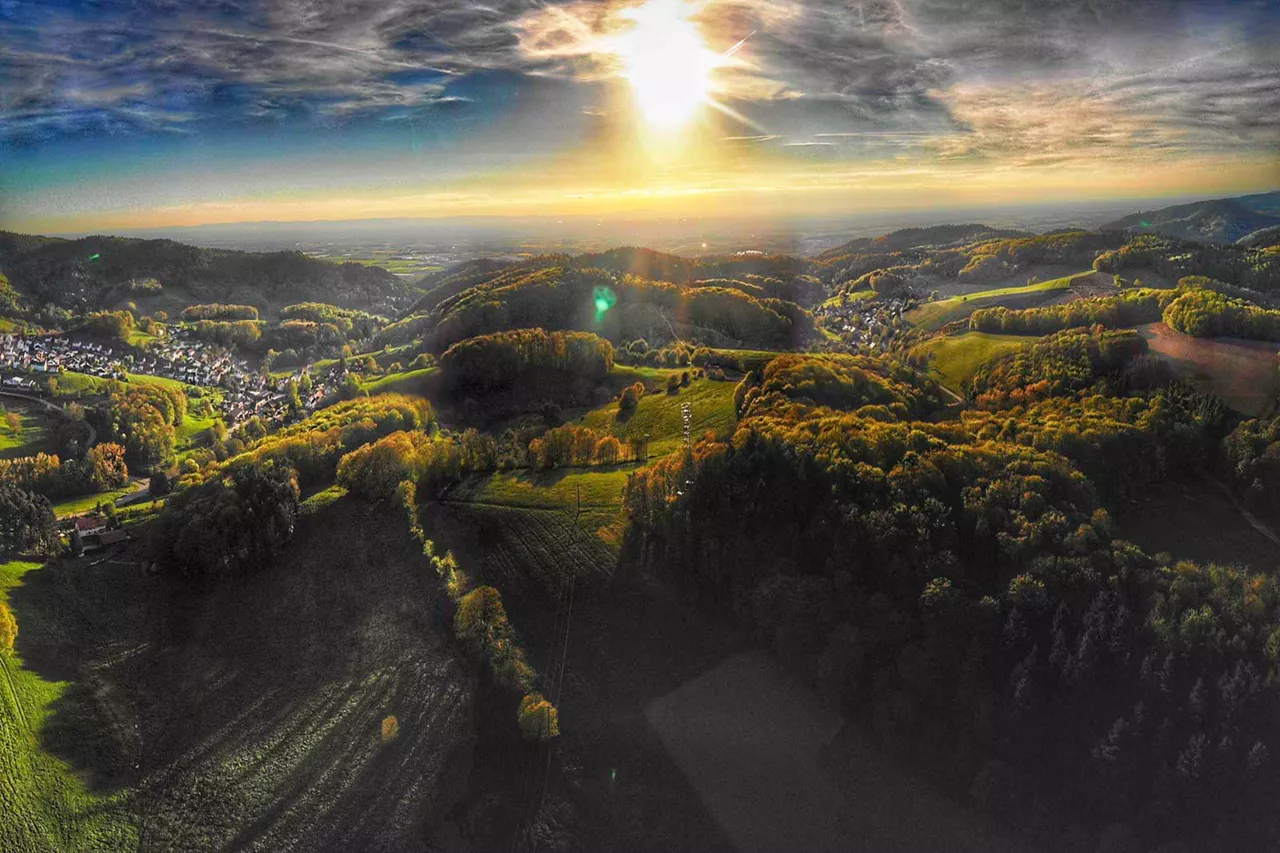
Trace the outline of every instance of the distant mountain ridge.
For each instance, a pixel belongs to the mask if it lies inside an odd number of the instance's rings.
[[[903,228],[877,237],[856,238],[819,254],[815,259],[821,261],[852,254],[871,252],[890,252],[923,247],[938,248],[968,244],[980,241],[1030,236],[1030,232],[1013,229],[1000,229],[981,224],[948,224],[924,227]]]
[[[131,281],[156,280],[165,290],[176,289],[199,301],[242,302],[263,307],[301,301],[326,301],[346,307],[390,308],[397,297],[406,297],[413,289],[385,269],[352,263],[336,264],[288,251],[261,253],[201,248],[172,241],[100,236],[66,239],[0,232],[0,272],[6,274],[13,287],[33,305],[51,304],[78,310],[104,307],[129,292]]]
[[[1101,228],[1105,231],[1122,231],[1132,234],[1149,233],[1202,243],[1234,243],[1256,232],[1280,225],[1280,217],[1264,211],[1280,208],[1280,192],[1249,196],[1187,203],[1156,210],[1138,212],[1105,224]]]

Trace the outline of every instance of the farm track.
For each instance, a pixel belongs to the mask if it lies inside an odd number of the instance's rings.
[[[0,668],[4,675],[5,688],[8,700],[13,705],[15,719],[20,720],[23,732],[30,739],[33,735],[31,726],[20,701],[9,670],[9,659],[7,655],[0,654]]]
[[[1212,483],[1227,496],[1233,506],[1248,523],[1262,535],[1275,544],[1280,546],[1280,538],[1270,526],[1260,520],[1241,504],[1227,484],[1215,478],[1209,478]]]

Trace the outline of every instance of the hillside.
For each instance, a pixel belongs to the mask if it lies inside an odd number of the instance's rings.
[[[228,302],[270,307],[308,300],[325,301],[347,307],[373,307],[391,311],[414,290],[382,268],[351,263],[337,265],[295,252],[260,253],[201,248],[170,241],[97,236],[69,240],[0,233],[0,269],[28,303],[39,305],[50,303],[77,311],[107,307],[122,299],[146,300],[164,295],[166,308],[181,302]]]
[[[297,539],[272,571],[220,589],[195,589],[146,574],[136,562],[115,561],[92,568],[84,561],[0,565],[0,598],[6,595],[19,624],[18,658],[1,659],[16,693],[0,698],[0,747],[9,742],[11,720],[26,721],[34,735],[16,755],[3,748],[5,818],[0,823],[0,848],[17,853],[49,851],[267,849],[425,850],[450,808],[465,791],[472,737],[473,671],[435,616],[432,582],[399,517],[374,513],[341,498],[301,521]],[[394,740],[379,736],[383,719],[394,714],[399,724]]]
[[[819,263],[855,253],[899,251],[912,248],[957,246],[1003,238],[1031,236],[1025,232],[1009,229],[998,229],[980,224],[960,224],[901,229],[875,238],[857,238],[825,251],[815,257]]]
[[[1138,212],[1100,226],[1105,231],[1123,231],[1134,234],[1158,234],[1179,239],[1209,243],[1232,243],[1256,231],[1280,224],[1280,218],[1253,210],[1234,199],[1220,199],[1173,206],[1153,211]]]

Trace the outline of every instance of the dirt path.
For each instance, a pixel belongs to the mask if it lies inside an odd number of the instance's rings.
[[[1241,504],[1227,484],[1215,478],[1209,478],[1212,483],[1228,497],[1234,507],[1249,524],[1262,535],[1275,544],[1280,546],[1280,538],[1270,526],[1260,520]]]
[[[650,705],[645,717],[740,853],[769,853],[785,851],[896,853],[939,851],[1001,853],[1031,849],[988,833],[974,816],[928,786],[903,774],[823,704],[811,690],[784,671],[769,655],[757,652],[737,655]],[[839,761],[831,759],[837,734],[841,743]]]
[[[0,671],[3,671],[6,692],[13,706],[16,719],[20,721],[21,728],[25,736],[31,737],[31,727],[12,681],[11,675],[9,671],[9,656],[0,652]]]

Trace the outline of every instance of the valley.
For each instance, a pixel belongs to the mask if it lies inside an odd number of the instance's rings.
[[[384,291],[329,303],[293,283],[283,304],[271,279],[184,299],[158,278],[169,308],[126,307],[120,288],[151,272],[132,244],[94,289],[59,290],[20,261],[1,266],[19,297],[3,368],[34,401],[8,397],[0,447],[6,559],[0,596],[18,628],[4,664],[5,850],[783,849],[1022,849],[1092,851],[1121,836],[1155,850],[1176,831],[1198,849],[1245,849],[1273,830],[1268,822],[1228,827],[1232,808],[1272,790],[1252,772],[1266,757],[1274,686],[1261,675],[1271,664],[1280,475],[1273,292],[1280,292],[1273,252],[1088,230],[1038,235],[943,225],[853,240],[811,256],[675,255],[637,248],[483,261],[395,275]],[[1214,780],[1182,770],[1170,795],[1151,793],[1203,743],[1226,743]],[[1149,710],[1162,718],[1162,738],[1124,739]],[[53,293],[65,315],[35,304]]]

